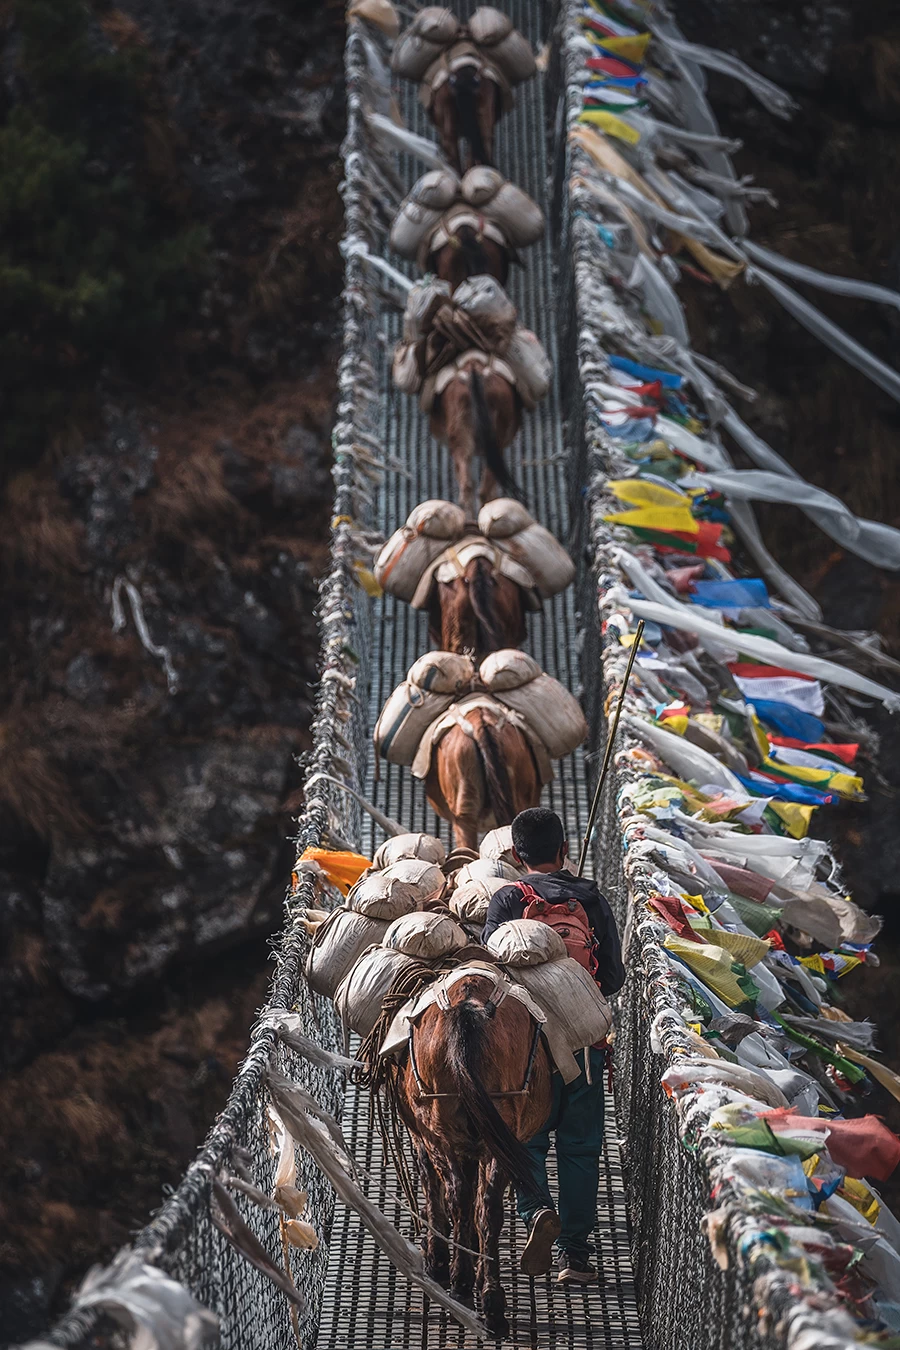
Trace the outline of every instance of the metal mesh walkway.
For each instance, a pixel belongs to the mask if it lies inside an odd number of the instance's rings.
[[[549,398],[530,414],[507,457],[533,514],[564,543],[570,541],[570,494],[577,453],[566,441],[561,411],[558,350],[557,277],[551,240],[547,151],[548,111],[545,105],[545,76],[539,75],[519,92],[516,109],[499,125],[496,165],[540,204],[548,221],[547,238],[525,254],[525,268],[515,269],[508,286],[524,324],[538,333],[557,371]],[[605,1289],[561,1289],[547,1278],[532,1283],[517,1273],[515,1256],[523,1241],[519,1220],[511,1209],[505,1229],[501,1257],[514,1344],[538,1347],[628,1347],[641,1345],[630,1258],[624,1186],[612,1102],[607,1109],[607,1148],[600,1190],[597,1229]],[[317,1344],[318,1350],[341,1350],[348,1346],[462,1346],[464,1332],[399,1277],[351,1213],[339,1205],[332,1230],[328,1273]],[[401,330],[399,315],[384,319],[381,370],[383,397],[382,444],[391,468],[380,489],[375,524],[387,535],[401,524],[418,501],[438,497],[456,500],[456,485],[448,455],[433,440],[415,401],[391,389],[388,358]],[[383,703],[415,659],[430,647],[425,616],[386,596],[373,610],[369,725],[373,727]],[[530,615],[528,649],[546,672],[578,691],[577,620],[573,587],[546,604],[543,615]],[[370,1123],[367,1095],[353,1089],[345,1101],[344,1128],[358,1160],[374,1178],[371,1197],[402,1230],[411,1234],[411,1219],[401,1205],[399,1182]],[[365,793],[385,811],[411,828],[449,836],[426,802],[422,786],[405,769],[381,763],[378,782],[370,750]],[[589,802],[583,754],[579,752],[560,762],[545,799],[565,820],[571,841],[578,841],[585,826]],[[538,50],[546,42],[544,5],[516,0],[504,8]],[[398,89],[406,124],[421,134],[433,136],[410,85]],[[404,158],[400,169],[407,187],[418,177],[421,166]],[[381,836],[369,822],[363,825],[363,847],[376,847]]]

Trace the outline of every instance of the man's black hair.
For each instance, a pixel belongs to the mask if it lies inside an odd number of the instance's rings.
[[[511,828],[513,847],[523,862],[532,865],[541,865],[555,861],[565,841],[565,834],[562,822],[556,813],[546,808],[537,807],[524,810],[514,818]]]

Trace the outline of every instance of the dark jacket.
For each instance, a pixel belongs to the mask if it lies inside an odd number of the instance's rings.
[[[598,968],[595,976],[605,996],[613,995],[621,988],[625,980],[625,971],[622,961],[620,940],[609,903],[592,880],[577,877],[565,870],[557,872],[528,874],[522,879],[544,899],[553,904],[575,898],[583,906],[597,942]],[[507,921],[522,919],[526,903],[518,886],[512,884],[497,890],[491,898],[482,937],[484,944],[498,926]]]

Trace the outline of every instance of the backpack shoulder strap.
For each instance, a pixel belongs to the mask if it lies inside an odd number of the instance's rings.
[[[527,882],[521,880],[512,884],[521,892],[524,901],[526,905],[543,899],[535,889]]]

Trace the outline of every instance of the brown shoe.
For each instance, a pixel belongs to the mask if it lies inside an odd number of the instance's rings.
[[[561,1231],[560,1220],[554,1210],[547,1208],[538,1211],[533,1218],[527,1240],[520,1259],[520,1270],[526,1275],[532,1278],[549,1272],[553,1265],[553,1246]]]
[[[586,1285],[596,1283],[604,1283],[603,1278],[588,1260],[562,1253],[558,1259],[558,1273],[557,1282],[562,1285]]]

